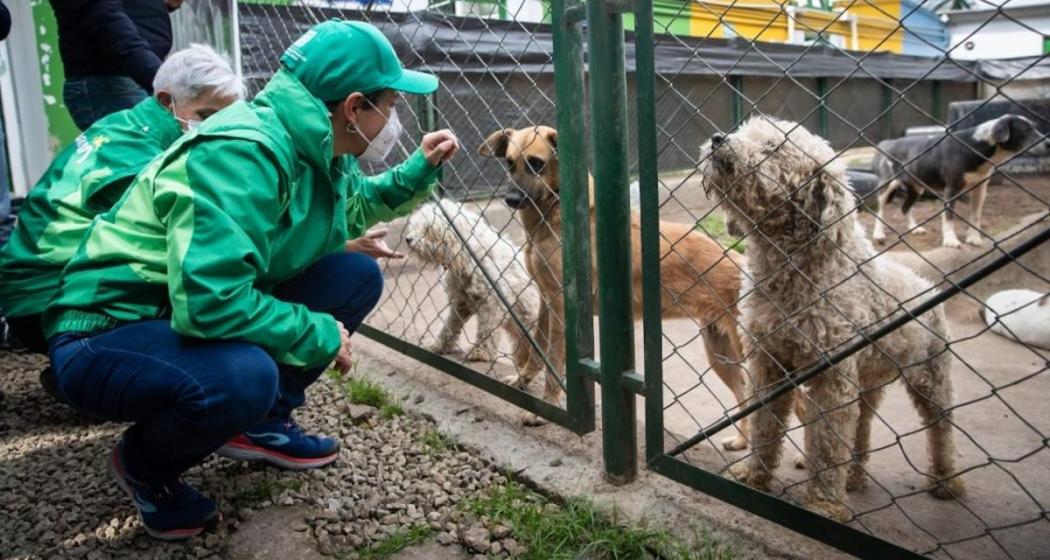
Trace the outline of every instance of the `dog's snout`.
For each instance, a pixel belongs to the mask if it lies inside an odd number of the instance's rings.
[[[412,237],[405,237],[405,242],[410,246],[413,244],[414,240],[414,238]]]
[[[711,138],[711,142],[713,147],[717,147],[721,145],[725,142],[726,136],[720,133],[715,133]]]

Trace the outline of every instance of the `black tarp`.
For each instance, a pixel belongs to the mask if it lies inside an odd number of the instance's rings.
[[[337,17],[369,21],[382,29],[407,64],[434,72],[472,75],[520,72],[533,75],[553,74],[553,43],[550,25],[452,16],[437,12],[365,12],[311,7],[240,4],[240,19],[243,65],[254,73],[274,69],[280,52],[303,31],[317,21]],[[748,76],[777,76],[841,78],[865,78],[972,82],[977,80],[978,63],[949,59],[844,51],[825,46],[807,47],[775,43],[754,43],[741,39],[690,38],[662,35],[657,38],[655,58],[657,73],[686,76],[738,74]],[[633,33],[627,33],[626,64],[628,72],[634,72]]]

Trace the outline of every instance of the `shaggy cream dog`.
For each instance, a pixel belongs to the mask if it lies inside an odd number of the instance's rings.
[[[855,199],[847,187],[845,168],[826,141],[791,122],[755,117],[728,136],[717,135],[701,147],[701,173],[707,190],[722,200],[731,220],[748,232],[748,269],[742,288],[741,314],[748,369],[756,395],[761,395],[788,373],[806,366],[862,331],[878,325],[900,309],[902,303],[931,289],[931,285],[906,268],[876,255],[854,215]],[[943,499],[961,495],[964,487],[955,475],[952,417],[951,359],[946,347],[948,335],[943,308],[939,307],[803,384],[805,416],[804,452],[814,473],[807,486],[806,507],[842,522],[852,516],[845,502],[845,491],[863,488],[872,418],[888,383],[901,377],[926,427],[931,467],[927,477],[934,495]],[[755,413],[751,425],[752,456],[732,469],[735,477],[758,489],[767,491],[780,458],[790,399],[784,397]]]
[[[471,254],[479,260],[488,276],[494,280],[500,292],[524,326],[531,331],[534,326],[539,305],[539,294],[531,282],[518,247],[502,237],[479,215],[450,200],[443,200],[439,202],[444,212],[434,203],[424,205],[409,217],[403,236],[412,254],[427,262],[444,268],[444,285],[450,302],[437,342],[429,349],[439,354],[449,354],[458,351],[457,342],[466,322],[476,314],[478,318],[476,345],[464,356],[468,361],[491,362],[497,359],[500,329],[514,340],[513,358],[519,373],[503,380],[519,386],[523,380],[531,380],[542,367],[527,338],[495,293]],[[451,224],[446,216],[453,218]]]

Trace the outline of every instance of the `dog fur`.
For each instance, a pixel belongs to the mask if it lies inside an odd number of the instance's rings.
[[[565,357],[564,339],[563,268],[560,237],[561,221],[558,193],[560,188],[556,130],[545,125],[517,130],[506,129],[493,132],[479,148],[480,155],[502,159],[507,166],[514,190],[504,201],[518,212],[526,232],[525,254],[528,270],[541,291],[538,339],[545,342],[548,356],[557,372],[564,371]],[[688,224],[661,222],[661,277],[665,292],[661,312],[663,318],[691,318],[703,324],[703,339],[708,357],[718,377],[728,386],[739,403],[747,397],[746,381],[740,366],[741,349],[737,333],[735,308],[744,258],[723,248]],[[631,218],[634,309],[636,319],[641,317],[640,216],[635,212]],[[741,449],[746,446],[746,425],[740,423],[740,434],[722,441],[726,449]],[[557,402],[560,397],[560,386],[548,374],[544,395],[548,401]],[[595,252],[592,247],[592,274],[597,275]],[[590,190],[600,197],[600,189],[591,180]],[[591,206],[592,241],[595,211]]]
[[[860,331],[881,323],[899,309],[900,303],[930,289],[931,285],[904,267],[884,257],[877,258],[854,213],[855,198],[847,186],[845,167],[825,140],[790,122],[755,116],[729,136],[716,135],[701,147],[701,170],[705,190],[722,200],[731,218],[748,231],[748,267],[740,303],[748,372],[757,395],[761,395],[788,373],[814,362]],[[852,516],[845,502],[845,491],[863,488],[872,419],[887,384],[901,377],[926,427],[933,494],[942,498],[962,495],[963,487],[955,472],[952,414],[951,358],[947,350],[948,331],[943,307],[938,307],[804,384],[804,452],[814,474],[805,490],[807,507],[842,522]],[[731,468],[732,474],[753,487],[768,491],[780,458],[790,400],[786,396],[755,412],[751,425],[752,456]]]
[[[984,241],[980,228],[983,206],[987,192],[988,179],[998,166],[1019,152],[1030,147],[1038,135],[1033,122],[1023,116],[1008,114],[973,127],[954,131],[949,135],[907,137],[881,141],[878,145],[872,167],[881,182],[877,197],[878,210],[872,237],[877,242],[885,239],[884,207],[899,188],[907,193],[901,210],[908,221],[907,229],[918,234],[925,233],[925,229],[917,226],[911,210],[914,203],[926,188],[938,192],[946,204],[946,210],[941,213],[942,245],[948,247],[960,247],[953,223],[955,203],[959,195],[970,192],[970,225],[966,240],[967,244],[982,245]]]
[[[504,238],[479,215],[450,200],[440,200],[441,209],[434,203],[425,204],[410,216],[405,228],[404,237],[412,254],[421,260],[444,268],[444,286],[450,302],[439,337],[429,349],[439,354],[450,354],[459,351],[457,343],[466,322],[474,315],[478,316],[476,344],[465,356],[466,361],[493,362],[498,356],[500,329],[514,341],[512,356],[519,373],[505,380],[516,384],[518,375],[530,378],[538,373],[542,363],[531,347],[527,332],[534,328],[539,307],[539,295],[528,274],[519,248]],[[528,330],[524,332],[506,310],[467,249],[479,259],[485,272],[494,280],[502,296],[511,303],[512,311]],[[459,236],[466,240],[466,248]],[[451,224],[446,215],[452,218]]]

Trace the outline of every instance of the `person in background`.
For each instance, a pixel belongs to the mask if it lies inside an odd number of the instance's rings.
[[[99,119],[111,113],[133,107],[152,93],[154,78],[162,62],[172,48],[172,30],[169,13],[181,6],[183,0],[50,0],[58,25],[59,47],[65,74],[63,98],[76,126],[83,131]]]
[[[57,289],[62,269],[73,255],[94,217],[109,210],[124,193],[134,177],[156,156],[165,150],[187,130],[245,95],[245,88],[228,61],[208,46],[196,44],[172,54],[160,67],[151,86],[155,93],[131,108],[111,114],[97,121],[59,154],[29,194],[20,212],[18,224],[9,243],[0,250],[0,304],[15,335],[30,351],[45,354],[49,350],[40,325],[41,315]],[[44,370],[45,389],[52,387]]]
[[[280,68],[251,102],[233,104],[158,156],[134,181],[123,198],[107,214],[97,217],[66,269],[42,319],[59,392],[85,414],[133,423],[114,446],[107,464],[117,484],[129,494],[149,535],[165,540],[188,539],[216,523],[217,505],[180,479],[181,474],[213,453],[295,469],[319,468],[339,458],[338,439],[302,431],[291,414],[306,401],[306,390],[330,364],[346,374],[353,365],[350,336],[380,299],[384,278],[375,258],[346,250],[346,241],[360,237],[374,224],[406,215],[434,192],[441,165],[458,151],[458,139],[447,129],[424,135],[417,150],[401,164],[379,175],[365,176],[358,161],[382,162],[397,145],[402,131],[395,107],[400,93],[429,94],[439,86],[436,76],[405,70],[388,40],[370,24],[332,20],[312,27],[283,53]]]
[[[0,126],[0,250],[6,244],[15,223],[15,218],[12,211],[11,200],[11,187],[8,175],[8,159],[3,126]],[[6,320],[2,307],[0,307],[0,349],[22,349],[23,345],[14,338],[12,331]],[[10,13],[4,2],[0,0],[0,41],[5,40],[10,33],[12,21]]]

